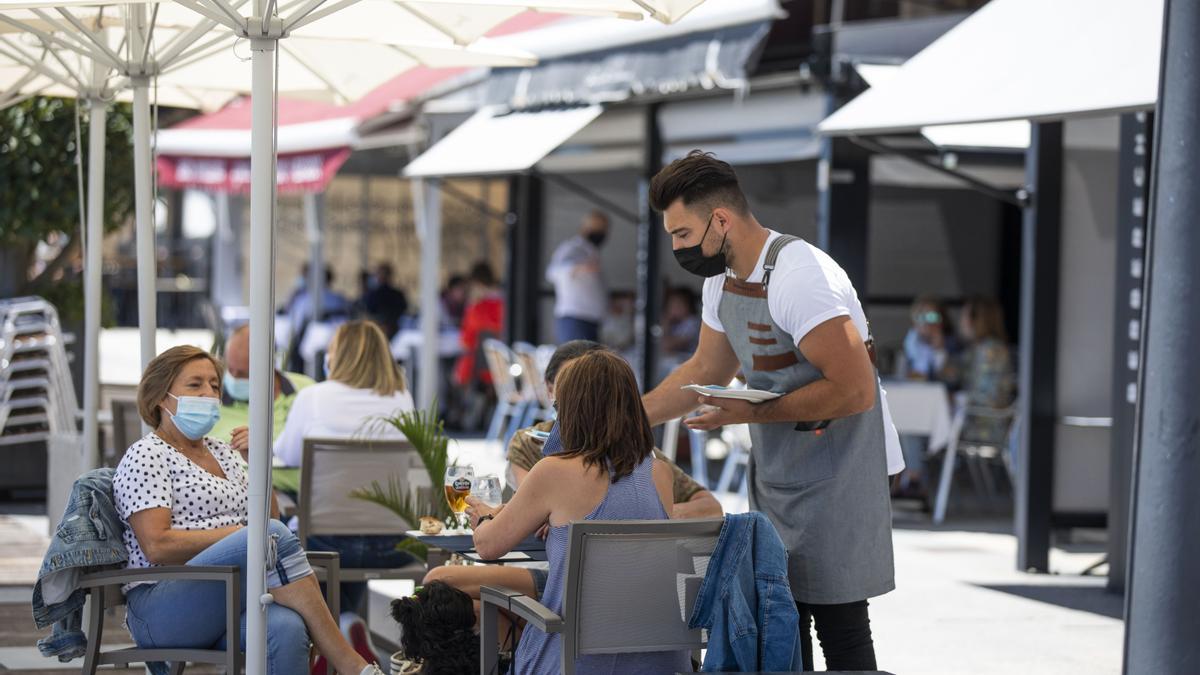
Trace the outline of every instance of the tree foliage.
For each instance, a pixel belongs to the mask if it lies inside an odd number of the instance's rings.
[[[16,293],[44,291],[49,281],[64,282],[62,264],[50,264],[43,279],[32,280],[25,277],[36,245],[54,231],[66,233],[73,241],[63,252],[64,259],[74,254],[78,246],[80,194],[76,161],[75,101],[58,98],[36,97],[0,111],[0,247],[3,251],[4,269],[0,275],[6,278],[0,287]],[[133,165],[131,112],[126,104],[112,104],[108,111],[105,168],[105,232],[113,231],[127,221],[133,209]],[[89,126],[86,108],[79,102],[83,175],[85,190]]]

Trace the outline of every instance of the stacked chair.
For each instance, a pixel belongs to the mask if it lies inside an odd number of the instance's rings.
[[[64,338],[55,308],[44,300],[34,297],[0,300],[0,446],[48,440],[53,433],[77,433],[78,405],[70,373]]]

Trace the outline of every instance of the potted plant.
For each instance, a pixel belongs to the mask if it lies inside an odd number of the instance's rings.
[[[444,522],[452,516],[449,507],[437,487],[442,485],[447,467],[451,464],[448,457],[449,437],[445,434],[444,425],[437,415],[435,402],[428,410],[401,411],[393,415],[373,418],[367,425],[367,432],[376,432],[389,427],[400,431],[422,459],[429,477],[429,484],[435,488],[429,491],[408,490],[395,475],[387,478],[386,485],[374,480],[370,486],[357,489],[350,493],[350,497],[383,506],[415,528],[422,516],[433,516]],[[417,542],[411,542],[407,549],[425,548]]]

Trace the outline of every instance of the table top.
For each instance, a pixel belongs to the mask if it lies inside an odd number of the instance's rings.
[[[546,561],[545,541],[535,535],[528,537],[519,543],[513,549],[513,554],[524,554],[511,557],[506,557],[499,560],[485,560],[478,558],[474,548],[473,536],[470,532],[433,535],[424,535],[416,530],[406,532],[407,535],[417,539],[426,545],[443,549],[485,563],[521,562],[536,561]]]

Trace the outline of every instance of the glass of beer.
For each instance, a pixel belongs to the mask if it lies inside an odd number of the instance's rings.
[[[447,468],[444,483],[444,488],[447,501],[451,510],[455,515],[459,529],[465,529],[464,513],[467,506],[467,498],[471,492],[474,476],[473,466],[465,466],[452,466]]]

